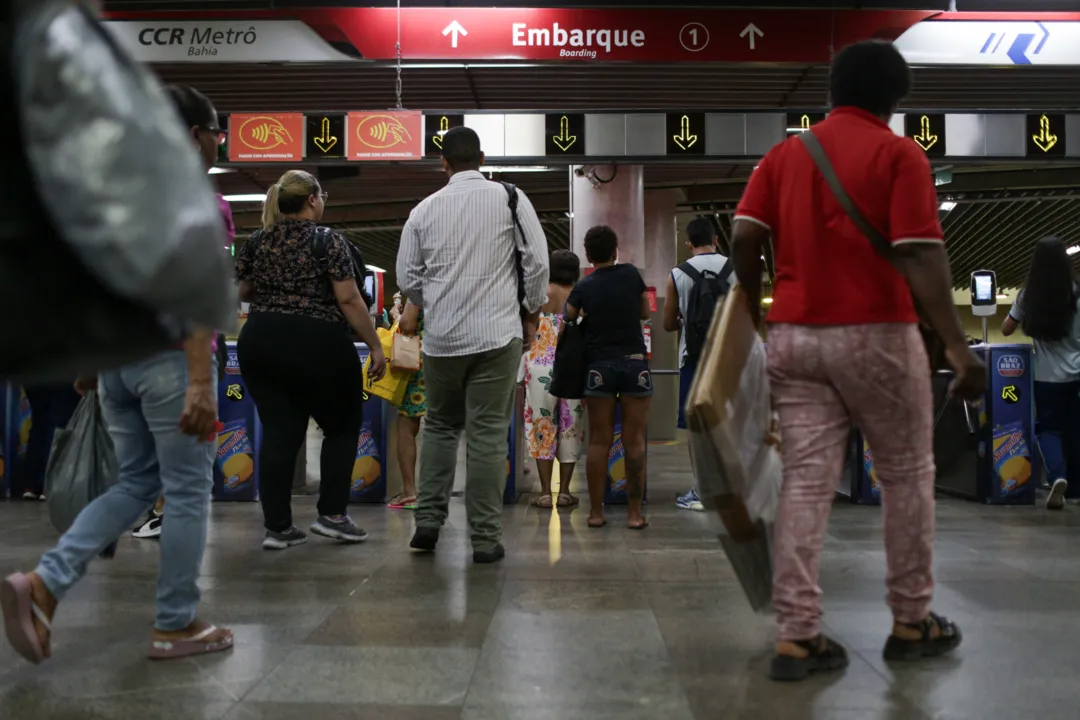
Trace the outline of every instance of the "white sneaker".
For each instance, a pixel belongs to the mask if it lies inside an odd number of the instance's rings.
[[[1051,510],[1060,510],[1064,508],[1065,502],[1065,495],[1068,488],[1068,483],[1064,478],[1059,478],[1053,482],[1049,493],[1046,500],[1046,509]]]
[[[160,538],[162,531],[162,520],[163,516],[156,514],[152,509],[145,521],[139,526],[132,530],[133,537],[139,539],[155,539]]]

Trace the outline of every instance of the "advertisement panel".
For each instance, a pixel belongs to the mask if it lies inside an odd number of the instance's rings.
[[[255,114],[234,113],[229,116],[228,152],[230,162],[284,162],[299,161],[303,159],[304,132],[305,117],[302,113],[271,114],[267,113]]]

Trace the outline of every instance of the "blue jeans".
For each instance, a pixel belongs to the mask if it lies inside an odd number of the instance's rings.
[[[1080,382],[1053,383],[1035,381],[1034,387],[1036,418],[1036,432],[1039,446],[1047,472],[1047,481],[1052,484],[1055,480],[1063,478],[1068,480],[1069,486],[1066,496],[1071,499],[1080,498]]]
[[[163,631],[179,631],[192,624],[201,595],[196,583],[205,548],[215,443],[181,434],[178,423],[184,407],[188,377],[184,352],[173,350],[101,375],[99,385],[103,413],[116,448],[119,468],[119,482],[85,508],[55,548],[44,555],[36,571],[48,589],[58,600],[85,575],[89,561],[125,533],[164,494],[167,510],[160,542],[161,559],[157,587],[156,629]]]

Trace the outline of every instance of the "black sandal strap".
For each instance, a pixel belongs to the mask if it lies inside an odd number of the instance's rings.
[[[957,632],[957,626],[945,617],[938,615],[931,611],[921,622],[912,624],[906,623],[900,623],[905,627],[915,630],[917,630],[921,633],[923,641],[929,641],[933,640],[932,633],[935,626],[940,630],[939,638],[951,638],[955,636]]]

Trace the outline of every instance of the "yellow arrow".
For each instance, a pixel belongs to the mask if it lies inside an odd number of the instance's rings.
[[[804,114],[800,120],[800,126],[803,131],[809,130],[811,126],[811,118],[807,115]]]
[[[226,396],[235,400],[243,400],[243,392],[242,387],[238,384],[232,384],[227,387]]]
[[[1019,400],[1016,386],[1012,385],[1004,387],[1002,391],[1002,399],[1015,404]]]
[[[559,135],[553,137],[554,143],[565,153],[576,143],[577,137],[569,134],[569,124],[567,115],[563,115],[560,120],[560,131]]]
[[[698,136],[690,133],[690,121],[688,115],[682,115],[681,122],[680,134],[673,137],[674,140],[681,149],[686,150],[693,146],[698,141]]]
[[[324,116],[321,123],[321,134],[312,139],[316,146],[324,153],[326,153],[335,146],[338,141],[337,137],[330,134],[330,123],[329,118]]]
[[[449,129],[449,120],[447,116],[442,116],[440,119],[440,128],[438,134],[433,137],[432,141],[435,146],[441,150],[443,141],[442,137]]]
[[[1050,121],[1047,115],[1043,114],[1040,119],[1040,133],[1032,136],[1034,143],[1044,152],[1048,152],[1058,143],[1058,137],[1050,132]]]
[[[920,134],[913,136],[913,138],[926,152],[937,143],[939,138],[931,132],[930,118],[926,115],[922,115],[920,122]]]

